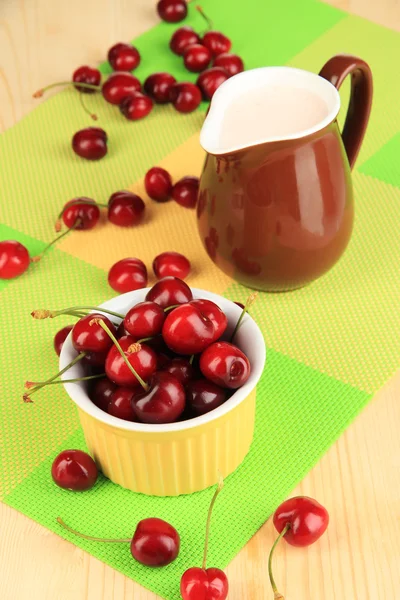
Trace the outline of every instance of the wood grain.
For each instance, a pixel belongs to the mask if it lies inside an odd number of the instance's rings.
[[[327,535],[311,548],[300,551],[282,544],[275,555],[275,578],[288,600],[383,600],[400,598],[400,457],[399,440],[400,412],[400,372],[375,397],[370,405],[315,467],[294,493],[316,496],[330,511],[331,522]],[[0,132],[11,126],[38,104],[31,97],[32,91],[52,81],[69,78],[77,64],[94,64],[103,59],[105,49],[117,40],[127,40],[147,29],[156,22],[153,3],[148,0],[52,0],[0,0]],[[156,600],[156,596],[86,553],[5,505],[0,504],[0,599],[8,600]],[[227,572],[231,585],[230,600],[265,600],[273,598],[267,580],[268,551],[275,536],[272,524],[268,521],[229,566]],[[398,0],[330,0],[331,4],[373,20],[378,23],[400,30],[400,6]]]

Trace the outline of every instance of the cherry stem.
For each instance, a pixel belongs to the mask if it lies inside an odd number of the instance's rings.
[[[149,390],[149,387],[139,375],[129,362],[125,355],[125,354],[120,345],[118,341],[105,323],[100,319],[98,319],[97,322],[104,330],[109,336],[117,348],[122,357],[129,369],[139,382],[140,384],[146,392]]]
[[[100,542],[117,543],[130,543],[132,538],[126,539],[118,539],[100,538],[83,534],[74,529],[69,526],[63,521],[61,517],[57,517],[57,522],[65,529],[71,533],[80,537],[87,540]]]
[[[39,254],[38,255],[31,258],[31,262],[39,262],[43,256],[54,244],[58,242],[64,237],[81,225],[82,221],[82,220],[78,218],[75,222],[73,226],[68,229],[57,237],[45,247],[43,251]]]
[[[49,382],[45,385],[52,385],[70,383],[78,382],[101,378],[106,376],[106,372],[101,374],[92,375],[79,378],[67,379],[61,379]],[[45,383],[46,382],[26,382],[25,385],[26,388],[29,389]]]
[[[189,360],[189,362],[192,366],[193,362],[195,356],[196,355],[192,354]]]
[[[256,299],[258,295],[258,292],[255,292],[249,296],[237,322],[231,337],[231,342],[233,342],[233,340],[245,315]]]
[[[174,309],[180,306],[179,304],[175,305],[172,305],[164,308],[164,312],[166,312],[170,310]]]
[[[137,340],[136,344],[141,344],[154,339],[154,336],[149,336],[151,337],[147,337]]]
[[[84,100],[84,94],[82,93],[80,93],[80,102],[81,106],[86,113],[95,121],[99,120],[98,119],[98,117],[95,113],[91,113],[91,112],[87,107]]]
[[[66,210],[72,206],[80,204],[84,204],[88,205],[95,206],[102,208],[108,208],[107,204],[98,203],[94,203],[88,200],[81,199],[79,200],[75,200],[68,203],[68,206],[64,206],[62,210],[59,214],[57,218],[56,225],[55,224],[56,231],[59,231],[61,227],[61,223],[60,222],[65,211]]]
[[[81,82],[77,83],[72,81],[66,81],[62,82],[57,82],[46,86],[40,89],[33,94],[33,98],[39,98],[43,96],[46,91],[55,87],[64,86],[75,86],[79,85],[79,87],[85,88],[93,90],[100,91],[101,90],[101,86]]]
[[[86,352],[82,352],[75,357],[71,362],[54,376],[36,386],[28,392],[23,395],[23,400],[26,402],[32,402],[30,398],[31,395],[52,382],[59,377],[86,356]]]
[[[207,16],[203,9],[200,5],[196,5],[196,9],[201,15],[206,22],[208,27],[208,31],[212,29],[213,27],[213,23],[211,19]]]
[[[206,569],[207,557],[208,550],[210,529],[211,519],[213,508],[217,498],[221,490],[223,489],[224,483],[221,473],[219,473],[219,479],[217,487],[212,499],[210,505],[207,518],[206,527],[205,541],[204,552],[202,566],[203,569]]]
[[[43,309],[34,310],[31,314],[32,318],[39,319],[54,318],[63,315],[71,315],[75,316],[77,315],[72,313],[79,313],[83,316],[87,316],[88,313],[84,313],[80,311],[93,310],[113,316],[117,318],[124,319],[124,315],[115,312],[107,309],[91,306],[73,306],[75,307],[70,307],[58,311]]]
[[[280,593],[277,588],[273,575],[272,570],[272,559],[274,551],[279,542],[284,535],[288,532],[290,528],[290,524],[288,522],[275,541],[271,549],[268,562],[268,570],[270,582],[274,593],[274,600],[284,600],[284,597]]]

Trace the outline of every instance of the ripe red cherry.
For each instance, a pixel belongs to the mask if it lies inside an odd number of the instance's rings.
[[[170,40],[169,46],[172,51],[176,54],[182,56],[186,47],[190,45],[198,43],[201,39],[191,26],[182,26],[174,32]]]
[[[107,154],[107,134],[103,129],[95,127],[88,127],[75,133],[72,139],[72,147],[74,152],[79,156],[88,160],[99,160]]]
[[[162,334],[165,342],[170,349],[178,354],[190,355],[200,353],[212,343],[214,339],[215,333],[214,325],[210,319],[204,315],[200,308],[189,303],[187,303],[172,310],[167,316],[163,326]]]
[[[132,406],[137,418],[141,422],[149,424],[162,424],[175,422],[182,413],[185,407],[185,392],[183,386],[179,380],[168,372],[156,372],[151,377],[149,381],[149,389],[137,392],[132,399]]]
[[[151,567],[160,567],[168,565],[175,560],[178,555],[180,546],[180,538],[176,529],[164,520],[156,518],[148,518],[139,522],[137,526],[131,542],[131,554],[137,561],[144,565]]]
[[[186,176],[179,180],[173,187],[172,192],[172,196],[175,201],[182,206],[186,208],[194,208],[197,202],[199,187],[199,178],[191,176]]]
[[[165,202],[169,200],[172,190],[172,180],[170,174],[164,169],[160,167],[153,167],[145,174],[145,189],[150,198],[158,202]]]
[[[28,269],[30,262],[30,258],[28,250],[20,243],[14,240],[6,240],[0,242],[0,279],[11,279],[17,277],[23,273]]]
[[[106,377],[104,377],[95,381],[89,392],[89,396],[92,401],[97,407],[106,412],[107,412],[109,403],[110,403],[113,392],[117,389],[117,386]]]
[[[175,77],[165,72],[159,72],[151,75],[145,80],[144,85],[144,90],[148,96],[150,96],[156,103],[160,104],[164,104],[170,102],[169,94],[170,88],[176,81]]]
[[[194,567],[187,570],[182,576],[181,581],[180,589],[183,600],[226,600],[229,589],[228,579],[223,571],[217,568],[202,569],[197,567]]]
[[[137,68],[140,63],[140,59],[141,59],[139,51],[134,47],[129,44],[123,43],[117,43],[108,50],[108,60],[114,71],[118,71],[129,72]]]
[[[72,333],[72,343],[75,349],[79,352],[85,352],[85,351],[98,353],[107,351],[112,345],[112,340],[98,322],[102,321],[106,324],[113,334],[115,334],[115,327],[109,319],[103,315],[94,313],[92,313],[82,318],[73,326]]]
[[[166,316],[162,307],[157,303],[149,301],[145,301],[137,304],[126,313],[123,323],[125,330],[137,340],[158,335],[161,331]]]
[[[192,292],[185,282],[175,277],[166,277],[160,280],[147,292],[146,299],[155,302],[164,308],[178,304],[183,304],[192,300]]]
[[[102,86],[102,94],[106,101],[115,105],[119,105],[124,98],[135,92],[141,92],[141,85],[138,79],[130,73],[124,72],[116,72],[111,74]]]
[[[185,0],[160,0],[157,4],[157,11],[161,19],[167,22],[171,23],[175,23],[183,20],[187,15],[187,4]]]
[[[153,108],[153,102],[150,97],[146,96],[140,92],[134,92],[126,97],[122,99],[119,105],[120,111],[128,120],[136,121],[146,117],[150,113]]]
[[[291,545],[300,547],[309,546],[318,540],[327,529],[329,522],[329,515],[326,509],[314,499],[303,496],[288,499],[280,505],[275,512],[273,518],[273,523],[279,534],[283,531],[286,525],[289,525],[288,531],[284,535],[284,539]]]
[[[132,408],[131,400],[135,392],[132,389],[124,387],[117,387],[113,393],[110,402],[108,406],[107,412],[111,415],[124,420],[129,421],[135,421],[137,420],[134,412]]]
[[[195,306],[211,321],[214,327],[214,337],[213,341],[218,340],[226,330],[228,322],[227,318],[224,312],[213,302],[209,300],[205,299],[195,299],[190,302],[190,305]]]
[[[73,328],[73,326],[72,325],[68,325],[63,328],[56,333],[54,337],[53,346],[54,344],[54,349],[57,355],[60,356],[62,348],[63,345],[67,337]]]
[[[246,382],[250,375],[251,369],[249,360],[241,350],[232,344],[225,342],[216,342],[205,349],[200,358],[200,369],[204,376],[215,384],[225,388],[236,389],[240,387]]]
[[[209,49],[213,56],[217,56],[224,53],[228,53],[232,46],[231,40],[227,37],[221,32],[217,31],[209,31],[204,34],[201,43]]]
[[[229,78],[229,74],[222,67],[218,67],[214,66],[206,70],[200,74],[196,82],[199,88],[201,89],[204,99],[209,100],[212,98],[216,90]]]
[[[123,190],[123,191],[116,192],[111,195],[108,202],[108,220],[117,226],[128,227],[135,225],[141,221],[144,215],[145,205],[142,199],[137,195],[131,192]]]
[[[94,460],[86,453],[80,450],[65,450],[58,455],[53,462],[51,472],[53,480],[59,487],[75,491],[84,491],[93,487],[96,482],[98,475],[98,471]]]
[[[235,75],[240,72],[244,71],[244,64],[242,58],[235,54],[225,53],[217,55],[215,59],[214,58],[213,67],[221,67],[231,76]]]
[[[205,46],[199,43],[198,43],[187,46],[186,47],[183,54],[183,58],[186,69],[192,72],[198,73],[202,71],[207,68],[210,63],[212,58],[212,54],[210,50]]]
[[[177,357],[169,360],[163,365],[161,371],[169,373],[175,377],[185,386],[193,379],[194,375],[194,369],[188,359],[181,358]],[[159,362],[160,365],[160,359]]]
[[[169,96],[170,96],[170,100],[177,111],[183,113],[189,113],[195,110],[200,105],[202,97],[200,89],[193,83],[187,82],[176,83],[171,86]]]
[[[226,401],[227,393],[224,389],[210,381],[203,379],[189,382],[186,391],[187,402],[193,413],[197,416],[205,414],[213,410],[221,405]]]
[[[82,361],[85,364],[96,372],[100,372],[104,372],[104,367],[106,358],[108,354],[108,350],[103,352],[87,352],[85,356]]]
[[[144,344],[137,344],[134,337],[126,336],[119,339],[119,343],[128,361],[140,377],[145,381],[154,373],[157,367],[157,357],[155,352],[148,346]],[[106,359],[105,370],[108,378],[120,386],[134,388],[141,387],[139,381],[127,366],[117,347],[115,345],[111,347]]]
[[[114,290],[120,293],[124,293],[146,287],[148,278],[146,266],[144,264],[140,259],[134,258],[125,258],[114,264],[110,269],[108,275],[108,283]]]
[[[101,79],[101,74],[99,70],[86,65],[80,67],[75,70],[73,74],[72,79],[74,83],[84,83],[99,86]],[[75,88],[79,91],[85,93],[95,93],[96,90],[88,88],[83,87],[75,84]]]
[[[153,271],[158,279],[168,276],[174,276],[184,280],[190,272],[191,266],[190,261],[183,255],[177,252],[171,252],[160,253],[153,261]]]
[[[95,201],[92,199],[85,197],[79,197],[71,200],[66,203],[62,212],[62,219],[65,225],[69,228],[73,227],[80,230],[88,230],[95,227],[100,217],[100,210]]]

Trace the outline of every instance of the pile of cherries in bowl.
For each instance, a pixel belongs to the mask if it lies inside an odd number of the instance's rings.
[[[114,315],[104,316],[103,310],[81,317],[74,326],[71,333],[73,347],[82,355],[90,378],[94,373],[97,378],[90,382],[89,396],[96,406],[114,416],[125,420],[153,424],[162,424],[185,420],[205,414],[223,404],[234,390],[242,386],[250,376],[251,366],[247,356],[237,346],[223,338],[228,323],[225,313],[213,302],[207,299],[193,299],[192,291],[185,282],[175,277],[165,277],[157,282],[147,293],[144,301],[132,306],[118,325]],[[104,371],[104,378],[98,371]]]

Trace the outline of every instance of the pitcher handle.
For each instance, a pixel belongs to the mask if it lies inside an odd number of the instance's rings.
[[[373,91],[372,73],[367,63],[358,57],[350,55],[341,54],[333,57],[324,65],[319,74],[335,86],[338,90],[346,77],[351,74],[351,88],[350,99],[342,136],[351,169],[353,168],[359,152],[366,130],[371,110]]]

